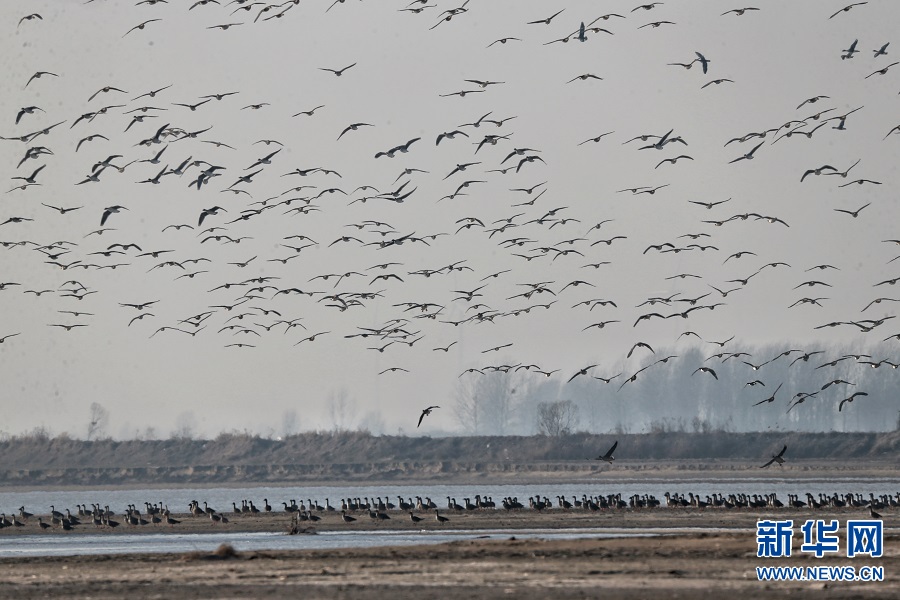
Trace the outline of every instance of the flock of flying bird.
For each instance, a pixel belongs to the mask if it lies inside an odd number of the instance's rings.
[[[677,273],[651,284],[679,291],[647,296],[637,307],[652,306],[650,312],[631,314],[602,275],[612,252],[638,233],[589,209],[572,209],[554,198],[550,155],[515,139],[516,116],[498,106],[466,123],[435,123],[429,136],[406,137],[401,126],[351,118],[334,135],[334,144],[361,144],[368,148],[368,167],[384,174],[374,181],[321,164],[291,165],[291,147],[302,145],[285,124],[282,139],[259,139],[248,148],[229,145],[229,122],[197,124],[196,117],[216,106],[238,124],[256,112],[283,110],[274,102],[257,102],[249,89],[210,90],[196,98],[186,97],[173,82],[137,88],[111,79],[87,98],[82,111],[41,103],[42,96],[77,73],[57,73],[38,63],[16,93],[22,107],[0,128],[4,157],[15,147],[15,160],[4,167],[11,182],[0,216],[0,243],[5,250],[0,285],[0,343],[7,347],[19,337],[46,334],[16,329],[14,293],[53,307],[58,319],[46,324],[62,334],[89,327],[98,319],[121,320],[123,327],[144,328],[147,338],[220,334],[229,348],[251,351],[276,335],[302,348],[322,337],[336,337],[397,360],[377,375],[408,373],[398,349],[423,348],[437,359],[450,354],[459,331],[545,311],[565,311],[575,333],[628,327],[641,334],[657,322],[684,321],[715,310],[775,269],[800,269],[795,291],[832,288],[826,276],[843,268],[831,264],[797,265],[771,260],[724,281],[711,281],[699,270]],[[546,45],[586,43],[585,52],[597,52],[590,42],[635,30],[677,27],[668,2],[656,2],[593,18],[566,8],[511,25],[520,33],[485,42],[487,49],[514,43]],[[851,128],[863,105],[842,111],[835,91],[788,104],[785,122],[724,140],[723,168],[738,169],[790,138],[836,136]],[[779,216],[729,208],[740,200],[684,199],[698,211],[697,227],[628,255],[635,264],[649,255],[719,255],[729,268],[764,253],[762,248],[725,253],[729,240],[721,228],[750,221],[789,231],[792,224]],[[148,16],[123,33],[121,45],[149,35],[165,36],[165,19],[176,10],[208,14],[207,29],[224,31],[294,16],[301,2],[142,0],[133,12]],[[651,175],[693,161],[691,135],[676,126],[648,133],[608,131],[572,144],[612,144],[653,156]],[[676,355],[658,356],[650,342],[639,340],[624,357],[650,360],[638,369],[600,376],[598,364],[568,370],[521,362],[468,367],[458,377],[512,371],[573,380],[584,377],[623,388],[649,369],[678,361]],[[183,199],[181,218],[151,233],[144,220],[154,209],[103,192],[109,180],[127,180]],[[886,309],[879,318],[852,316],[817,326],[877,335],[880,342],[900,341],[900,333],[878,336],[900,298],[880,295],[900,282],[900,272],[871,283],[875,296],[862,310]],[[809,168],[797,176],[806,185],[815,179],[866,192],[885,183],[859,159]],[[761,363],[729,346],[735,336],[703,336],[687,330],[682,335],[718,349],[717,359],[743,361],[750,374],[779,359],[803,363],[824,352],[794,349]],[[416,0],[396,10],[420,17],[435,16],[425,29],[459,27],[483,6],[469,1],[448,9]],[[866,59],[857,39],[832,57],[838,68],[848,61],[872,60],[871,79],[891,75],[890,41],[881,40]],[[736,81],[712,76],[722,66],[712,50],[698,49],[690,62],[668,63],[687,70],[697,67],[705,88]],[[477,251],[460,260],[428,265],[426,256],[436,248],[480,247],[489,244],[505,268],[496,268]],[[159,278],[159,297],[135,300],[111,272]],[[437,97],[487,96],[505,82],[473,77],[458,91],[435,90]],[[821,364],[833,366],[851,360],[871,368],[900,366],[900,358],[844,355]],[[365,59],[316,69],[348,87]],[[787,413],[829,388],[845,390],[855,383],[834,377],[820,389],[787,397]],[[419,168],[416,162],[430,144],[432,152],[456,152],[439,173]],[[286,119],[313,123],[330,106],[327,99],[317,106],[284,111]],[[34,12],[19,19],[20,36],[40,36],[48,21]],[[611,191],[636,197],[663,195],[672,191],[665,183]],[[68,239],[47,239],[41,227],[51,219],[67,219]],[[514,354],[517,342],[498,339],[471,355]],[[851,226],[859,226],[874,198],[856,209],[834,208]],[[62,161],[83,165],[83,178],[65,182],[56,177]],[[333,231],[316,219],[325,213],[360,217]],[[752,19],[769,9],[748,7],[725,10],[720,17]],[[300,277],[320,264],[340,265],[352,251],[356,266]],[[822,18],[836,22],[848,12],[869,10],[868,2],[856,2]],[[67,204],[70,189],[91,189],[95,194],[82,205]],[[461,207],[452,221],[444,222],[432,208],[456,202]],[[478,189],[508,181],[505,199],[482,196]],[[788,309],[821,307],[828,297],[797,298]],[[692,376],[720,379],[714,365],[691,365]],[[605,79],[591,72],[572,77],[565,85],[588,85]],[[835,397],[837,411],[868,393],[861,390]],[[33,288],[17,280],[26,271],[36,272],[44,286]],[[386,214],[417,223],[412,229],[394,228]],[[119,312],[101,315],[100,296],[108,296]],[[405,294],[426,284],[435,296],[425,299]],[[561,281],[555,274],[567,268],[589,275]],[[273,237],[274,223],[291,225],[294,234]],[[167,304],[181,316],[159,323]],[[511,211],[495,220],[498,203],[508,202]],[[900,132],[899,125],[886,128],[883,144]],[[448,192],[442,198],[421,190],[431,185]],[[103,11],[102,1],[88,0],[86,10]],[[772,404],[779,387],[756,404]],[[327,330],[313,326],[329,312]],[[324,12],[340,9],[345,0],[335,0]],[[886,239],[883,248],[900,246],[900,239]],[[92,228],[78,230],[88,213]],[[581,313],[602,315],[588,324]],[[636,20],[648,15],[663,15],[648,23]],[[423,409],[417,425],[437,407]],[[183,299],[204,299],[198,309]],[[507,296],[501,282],[519,290]],[[256,160],[234,159],[252,151]],[[889,270],[899,256],[884,260]],[[377,259],[360,264],[363,255]]]

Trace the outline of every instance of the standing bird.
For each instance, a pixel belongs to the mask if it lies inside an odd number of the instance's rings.
[[[434,406],[430,406],[424,409],[423,410],[420,416],[417,424],[417,428],[420,426],[425,416],[430,415],[433,410],[441,407],[435,405]]]

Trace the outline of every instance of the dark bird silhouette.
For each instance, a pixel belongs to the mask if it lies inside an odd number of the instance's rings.
[[[435,409],[440,408],[440,406],[434,405],[423,409],[418,420],[417,429],[421,424],[425,416],[431,415],[432,411]]]
[[[613,454],[617,447],[618,441],[615,441],[614,443],[605,454],[597,456],[594,460],[600,460],[605,462],[612,463],[615,459]]]
[[[842,400],[839,404],[839,412],[841,411],[844,404],[846,403],[853,402],[854,399],[859,396],[868,396],[868,393],[864,392],[856,392],[848,397]]]
[[[324,68],[319,68],[319,70],[330,72],[339,77],[343,75],[343,73],[357,64],[358,63],[354,63],[340,69]]]
[[[845,13],[850,11],[854,7],[868,4],[867,0],[862,2],[858,2],[850,4],[840,9],[831,15],[828,19],[832,19],[837,16],[843,12]]]
[[[706,367],[698,367],[692,374],[692,376],[698,372],[705,372],[711,374],[718,381],[718,377],[716,373],[713,369]]]
[[[777,454],[771,456],[773,457],[766,463],[759,468],[767,468],[776,462],[780,467],[785,462],[784,455],[788,446],[786,444],[781,451]]]
[[[749,152],[730,161],[729,160],[729,164],[737,162],[743,160],[750,160],[754,158],[754,154],[765,142],[760,142],[759,144],[752,148]]]
[[[764,403],[769,403],[774,402],[777,394],[783,385],[783,383],[780,383],[771,396],[760,401],[754,404],[753,406],[757,406]]]

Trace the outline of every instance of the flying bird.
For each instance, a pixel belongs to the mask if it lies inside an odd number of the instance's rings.
[[[122,210],[129,210],[125,207],[120,205],[113,205],[115,206],[106,207],[102,214],[100,225],[103,226],[112,214],[118,213]]]
[[[436,409],[440,408],[440,406],[434,405],[423,409],[418,420],[417,429],[421,424],[425,416],[431,415],[432,411]]]
[[[605,462],[612,463],[615,459],[613,454],[617,447],[618,441],[615,441],[614,443],[605,454],[597,456],[594,460],[600,460]]]
[[[864,392],[856,392],[848,397],[840,401],[839,406],[839,412],[841,411],[844,404],[851,402],[857,397],[862,396],[868,396],[868,393]]]
[[[788,446],[786,444],[781,451],[777,454],[771,456],[773,457],[766,463],[759,468],[767,468],[776,462],[780,467],[785,462],[784,455]]]
[[[858,2],[850,4],[840,9],[831,15],[828,19],[832,19],[838,15],[843,12],[849,12],[853,7],[860,6],[868,4],[867,0],[862,2]]]
[[[339,77],[343,75],[344,72],[353,67],[358,63],[354,63],[340,69],[324,68],[319,68],[319,70],[330,72]]]
[[[143,22],[135,26],[130,29],[122,36],[123,38],[133,31],[138,30],[143,30],[149,23],[161,21],[163,19],[150,19]]]

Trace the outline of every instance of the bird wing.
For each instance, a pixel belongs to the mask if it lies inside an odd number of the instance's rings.
[[[610,448],[604,456],[604,458],[611,458],[613,454],[617,447],[618,441],[615,441],[611,448]]]

